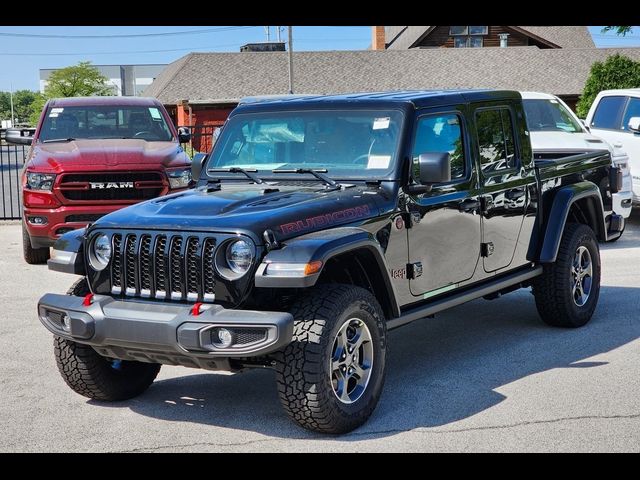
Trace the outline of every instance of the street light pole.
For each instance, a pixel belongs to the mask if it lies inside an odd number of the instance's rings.
[[[14,127],[15,125],[14,109],[13,100],[13,90],[12,83],[10,83],[10,99],[11,119],[11,127]]]
[[[289,78],[289,94],[293,94],[293,80],[294,82],[293,75],[293,59],[292,55],[293,51],[293,43],[292,26],[288,26],[288,56]]]

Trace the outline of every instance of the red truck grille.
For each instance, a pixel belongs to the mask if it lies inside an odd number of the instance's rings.
[[[116,201],[121,200],[140,201],[154,198],[160,195],[165,187],[161,173],[153,172],[124,172],[120,173],[92,173],[64,174],[58,187],[62,195],[67,199],[73,201]]]

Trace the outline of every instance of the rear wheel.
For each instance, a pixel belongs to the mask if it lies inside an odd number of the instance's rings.
[[[375,409],[384,383],[386,357],[386,325],[381,307],[374,296],[365,289],[347,285],[324,285],[316,288],[295,303],[291,311],[295,319],[293,341],[277,357],[277,374],[279,394],[283,406],[291,418],[305,428],[324,433],[346,433],[362,425]]]
[[[162,366],[158,364],[110,359],[101,356],[90,346],[55,336],[54,341],[54,350],[58,368],[63,378],[69,387],[79,394],[92,399],[104,401],[114,401],[130,399],[141,394],[152,384]],[[83,296],[90,292],[86,280],[81,278],[68,291],[68,295]]]
[[[23,254],[25,261],[29,264],[41,264],[46,263],[50,256],[49,248],[33,248],[31,244],[30,238],[27,230],[23,221],[22,226]]]
[[[533,289],[537,309],[543,321],[551,326],[575,328],[583,326],[590,320],[597,305],[600,288],[600,260],[598,242],[592,229],[586,225],[578,224],[567,224],[564,231],[557,257],[556,262],[544,266],[544,273],[535,279]]]

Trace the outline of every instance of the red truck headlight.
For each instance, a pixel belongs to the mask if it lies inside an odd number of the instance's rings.
[[[187,188],[191,181],[192,177],[190,168],[181,168],[183,169],[168,170],[167,173],[169,180],[170,187],[173,189],[182,188]]]
[[[27,180],[26,185],[30,190],[52,191],[56,175],[54,174],[47,174],[32,172],[26,172]]]

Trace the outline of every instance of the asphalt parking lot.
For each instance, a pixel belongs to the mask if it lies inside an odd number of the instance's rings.
[[[369,422],[348,436],[328,437],[304,431],[289,421],[279,405],[272,371],[259,370],[233,376],[175,367],[164,367],[154,385],[143,395],[131,401],[107,404],[90,401],[70,391],[58,374],[53,356],[51,336],[36,317],[36,301],[45,292],[65,292],[75,277],[48,271],[46,266],[30,266],[22,261],[20,223],[0,222],[0,447],[0,451],[77,451],[81,452],[146,451],[283,451],[292,452],[325,451],[343,452],[392,451],[640,451],[640,268],[640,212],[635,213],[621,241],[602,247],[603,276],[600,303],[590,324],[579,330],[554,329],[543,325],[537,316],[532,296],[523,290],[490,302],[479,300],[392,332],[386,386],[379,405]]]

